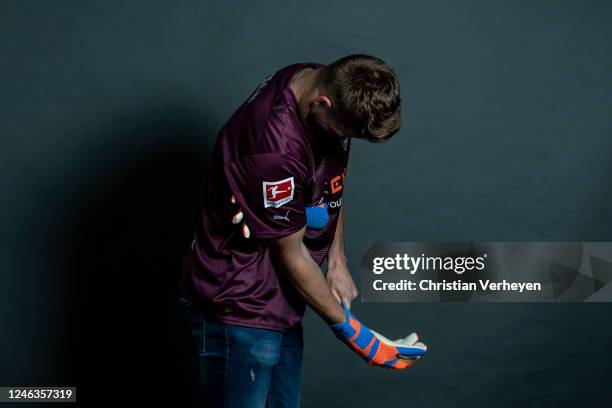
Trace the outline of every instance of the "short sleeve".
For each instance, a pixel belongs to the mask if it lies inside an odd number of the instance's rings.
[[[305,182],[309,177],[305,166],[288,154],[270,153],[263,153],[245,157],[226,165],[224,171],[231,190],[238,202],[244,214],[244,221],[248,226],[253,237],[265,239],[278,238],[289,235],[299,230],[306,225],[306,220],[304,196]]]

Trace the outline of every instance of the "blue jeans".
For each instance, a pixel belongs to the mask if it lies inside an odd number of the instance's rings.
[[[279,331],[226,324],[208,318],[198,309],[185,299],[179,298],[181,313],[193,336],[199,356],[201,393],[205,406],[237,408],[277,407],[292,408],[299,406],[303,343],[302,329],[301,325],[285,333]]]

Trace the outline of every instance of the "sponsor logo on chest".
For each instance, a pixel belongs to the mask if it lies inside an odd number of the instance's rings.
[[[346,175],[346,168],[344,168],[341,174],[331,178],[326,184],[326,193],[328,198],[327,200],[331,209],[335,209],[342,206],[342,192]]]

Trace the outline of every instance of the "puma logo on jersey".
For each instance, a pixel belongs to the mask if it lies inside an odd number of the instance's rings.
[[[288,215],[290,211],[291,210],[287,210],[286,215],[284,216],[277,215],[273,215],[272,219],[273,218],[275,220],[286,220],[287,222],[291,222],[290,221],[288,217]]]

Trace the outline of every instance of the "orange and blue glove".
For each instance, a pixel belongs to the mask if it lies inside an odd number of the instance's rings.
[[[388,339],[359,322],[343,303],[342,306],[347,316],[345,321],[330,326],[335,335],[346,344],[370,365],[380,366],[391,369],[396,369],[400,370],[408,368],[418,359],[427,353],[427,348],[424,344],[420,342],[417,334],[413,333],[405,338],[392,341]]]

